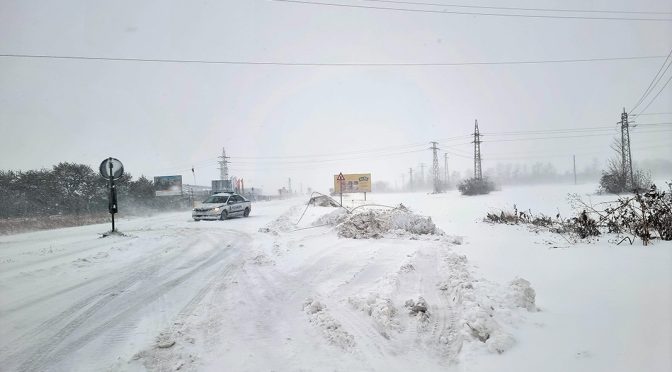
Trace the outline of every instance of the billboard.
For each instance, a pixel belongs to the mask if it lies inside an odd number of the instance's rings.
[[[212,192],[214,193],[228,191],[233,191],[232,184],[231,180],[212,180]]]
[[[182,175],[176,175],[174,176],[160,176],[154,177],[154,188],[156,196],[173,196],[182,194]]]
[[[352,193],[371,192],[371,176],[370,172],[365,174],[343,174],[344,180],[339,182],[338,177],[340,175],[334,175],[334,193],[341,193],[341,182],[343,185],[342,193]]]

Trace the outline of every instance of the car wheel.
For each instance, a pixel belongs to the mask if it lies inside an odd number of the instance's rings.
[[[226,220],[228,217],[228,213],[225,209],[224,212],[223,210],[220,216],[220,220]]]
[[[195,218],[194,217],[194,221],[199,222],[200,220],[201,219]]]
[[[244,211],[244,217],[248,217],[250,213],[250,209],[248,208],[247,207]]]

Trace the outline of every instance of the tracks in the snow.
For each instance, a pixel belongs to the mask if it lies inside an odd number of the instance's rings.
[[[110,332],[109,337],[103,338],[103,343],[118,343],[133,329],[135,319],[142,310],[166,294],[194,278],[205,282],[182,308],[177,315],[177,319],[184,319],[196,309],[206,295],[215,288],[223,276],[227,275],[235,268],[230,263],[237,255],[240,250],[238,246],[222,246],[222,241],[229,242],[244,243],[248,236],[235,232],[228,231],[216,235],[204,233],[175,253],[166,257],[152,255],[143,257],[118,274],[119,278],[117,282],[77,301],[62,311],[46,320],[7,345],[0,353],[3,357],[2,366],[22,371],[48,370],[105,333]],[[189,254],[191,250],[199,252],[198,254]],[[18,345],[14,350],[12,345]]]

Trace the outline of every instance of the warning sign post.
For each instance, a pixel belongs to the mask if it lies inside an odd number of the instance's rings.
[[[340,197],[340,203],[341,207],[343,206],[342,202],[343,192],[344,187],[345,177],[342,172],[337,176],[336,177],[336,182],[339,186],[338,189],[339,189]]]
[[[334,192],[340,194],[341,198],[341,206],[342,204],[342,193],[364,193],[364,200],[366,200],[366,193],[371,191],[371,173],[359,174],[343,174],[342,172],[337,175],[334,175]]]

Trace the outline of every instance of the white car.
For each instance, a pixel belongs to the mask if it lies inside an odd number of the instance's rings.
[[[233,216],[241,216],[248,217],[251,211],[251,202],[236,193],[217,193],[209,197],[198,207],[193,209],[192,216],[195,221],[206,220],[223,220]]]

